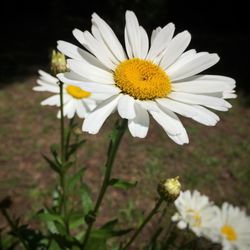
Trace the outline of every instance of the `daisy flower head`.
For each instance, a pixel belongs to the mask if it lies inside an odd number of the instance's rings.
[[[217,212],[217,208],[210,202],[208,196],[202,195],[196,190],[192,192],[188,190],[184,192],[181,192],[179,196],[174,203],[177,210],[177,213],[172,216],[172,221],[178,222],[176,226],[180,229],[190,228],[197,236],[201,236],[208,230],[210,230],[210,226],[213,222]]]
[[[217,217],[215,218],[215,222],[211,228],[211,230],[207,232],[206,236],[211,240],[218,243],[222,244],[223,250],[246,250],[250,249],[250,217],[246,215],[245,211],[241,210],[237,207],[235,207],[227,203],[223,203],[222,208],[218,210]]]
[[[91,93],[82,89],[82,88],[68,84],[69,83],[63,83],[63,98],[64,112],[64,116],[70,119],[76,114],[81,118],[85,118],[88,113],[96,107],[96,101],[91,98]],[[58,108],[60,105],[60,96],[59,79],[39,69],[39,78],[37,81],[37,86],[33,87],[33,91],[44,91],[53,93],[53,95],[42,101],[41,105],[57,106]],[[59,118],[62,116],[59,110],[57,116]]]
[[[159,27],[154,30],[149,38],[145,30],[139,23],[135,14],[131,11],[127,11],[125,17],[126,21],[124,35],[126,48],[124,49],[110,26],[100,17],[95,12],[92,16],[92,25],[91,32],[74,29],[73,34],[78,41],[86,50],[80,48],[64,41],[58,41],[58,49],[72,59],[66,61],[71,72],[57,75],[61,80],[83,88],[90,92],[98,94],[103,98],[101,104],[85,119],[82,130],[94,134],[98,132],[109,115],[117,110],[121,117],[128,120],[128,127],[132,136],[142,138],[147,135],[150,121],[149,116],[153,117],[171,139],[181,145],[189,142],[186,131],[176,114],[188,117],[207,126],[213,126],[219,121],[219,117],[209,109],[226,111],[232,106],[225,99],[234,97],[235,82],[232,78],[214,75],[205,75],[200,73],[218,62],[219,58],[217,54],[210,54],[206,52],[197,52],[193,49],[184,52],[190,43],[191,37],[189,31],[184,31],[174,36],[175,27],[172,22],[163,27]]]

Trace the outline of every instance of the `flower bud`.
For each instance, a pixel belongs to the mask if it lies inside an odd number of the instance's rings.
[[[54,50],[52,51],[51,62],[51,72],[55,77],[58,73],[62,73],[67,71],[65,55],[59,52],[57,52]]]
[[[174,202],[178,197],[180,193],[181,189],[181,185],[179,181],[179,177],[178,176],[174,178],[169,178],[165,180],[160,182],[158,185],[158,192],[162,199],[163,199],[168,202]]]

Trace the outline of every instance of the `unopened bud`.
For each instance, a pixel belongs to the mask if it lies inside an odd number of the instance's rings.
[[[66,62],[66,60],[65,55],[59,52],[57,52],[54,50],[52,51],[51,62],[51,73],[55,76],[59,73],[63,73],[67,71]]]
[[[163,181],[158,184],[158,192],[162,199],[167,200],[165,201],[171,202],[175,201],[178,197],[180,193],[181,189],[181,185],[179,181],[179,177],[174,177],[176,178],[170,178]]]

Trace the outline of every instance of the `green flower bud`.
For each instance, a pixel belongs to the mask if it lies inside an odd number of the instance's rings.
[[[59,52],[57,52],[54,50],[52,51],[51,62],[51,72],[55,77],[58,73],[62,73],[67,71],[65,55]]]

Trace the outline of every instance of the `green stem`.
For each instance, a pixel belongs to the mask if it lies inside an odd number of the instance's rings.
[[[60,122],[61,130],[60,128],[61,132],[61,157],[62,165],[64,164],[65,160],[65,150],[64,133],[64,118],[63,101],[63,83],[61,82],[59,83],[60,89],[60,111],[61,115]]]
[[[65,181],[66,170],[64,166],[67,157],[66,154],[67,153],[66,149],[65,136],[64,137],[65,132],[64,119],[63,100],[63,83],[61,82],[59,83],[60,89],[60,108],[61,116],[60,120],[61,140],[61,162],[62,166],[60,176],[60,183],[62,191],[61,196],[61,209],[60,209],[64,217],[64,221],[67,233],[69,234],[69,225],[68,221],[67,204],[66,184]]]
[[[146,225],[157,212],[159,208],[163,201],[164,200],[160,198],[156,203],[154,207],[142,223],[134,233],[129,241],[125,246],[125,247],[122,248],[122,250],[127,250],[129,247],[137,237]]]
[[[112,137],[110,141],[108,153],[108,157],[105,165],[106,169],[105,174],[99,194],[94,208],[91,212],[91,217],[90,221],[87,221],[88,225],[84,238],[82,246],[82,249],[85,249],[94,223],[95,222],[95,218],[98,213],[100,207],[110,182],[110,179],[113,165],[118,148],[122,138],[126,130],[127,126],[127,120],[123,119],[120,125],[118,123],[116,126],[114,131],[113,132]]]
[[[67,134],[65,146],[66,155],[65,157],[66,159],[65,158],[66,162],[69,158],[68,152],[70,143],[71,136],[72,132],[72,128],[74,124],[74,120],[75,116],[71,119],[70,118],[69,125],[69,130]]]
[[[8,210],[2,209],[1,210],[1,211],[3,215],[8,223],[10,227],[13,232],[23,245],[25,249],[30,250],[31,250],[30,246],[29,245],[26,241],[23,236],[19,231],[16,225],[12,220],[7,211]]]

